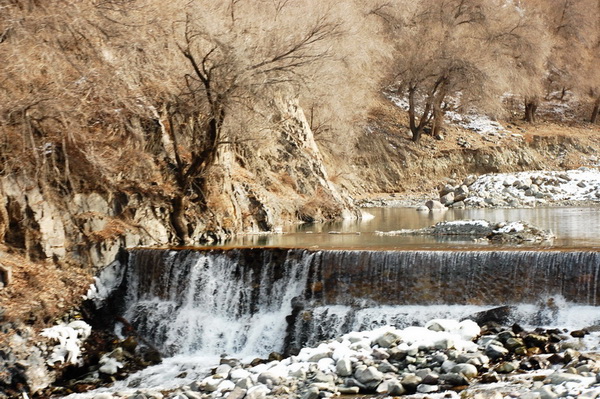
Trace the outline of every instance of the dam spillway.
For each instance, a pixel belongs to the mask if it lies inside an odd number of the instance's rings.
[[[535,307],[551,297],[568,304],[595,308],[600,297],[599,284],[600,253],[592,251],[529,251],[513,250],[491,251],[402,251],[285,249],[281,248],[242,248],[238,249],[196,249],[174,250],[141,249],[131,250],[125,263],[121,291],[123,298],[121,314],[141,335],[165,354],[201,353],[248,355],[284,351],[338,335],[356,328],[367,328],[386,323],[401,326],[418,322],[419,311],[427,318],[443,316],[463,317],[471,313],[497,306],[510,305]],[[527,323],[540,309],[522,315],[520,322]]]

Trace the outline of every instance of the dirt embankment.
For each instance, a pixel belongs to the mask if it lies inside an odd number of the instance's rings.
[[[392,194],[396,197],[419,197],[435,195],[442,184],[454,181],[460,181],[469,175],[475,175],[533,170],[562,170],[575,169],[583,166],[596,167],[600,165],[600,125],[570,122],[566,123],[548,121],[536,124],[528,124],[518,120],[500,121],[501,128],[497,131],[476,131],[448,124],[441,140],[423,134],[420,144],[412,143],[404,111],[383,104],[372,116],[370,127],[357,143],[357,156],[348,172],[340,176],[340,183],[358,200]]]

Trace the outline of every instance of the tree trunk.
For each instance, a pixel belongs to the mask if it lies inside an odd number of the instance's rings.
[[[538,101],[534,99],[528,99],[525,103],[525,111],[524,120],[529,123],[535,123],[536,121],[536,113],[538,106]]]
[[[440,137],[444,126],[444,122],[443,120],[444,116],[443,112],[440,107],[435,107],[433,113],[433,121],[432,132],[431,132],[433,137],[436,138]]]
[[[436,138],[440,137],[444,124],[444,112],[442,108],[446,93],[445,86],[446,85],[442,84],[440,90],[433,103],[433,111],[432,115],[433,119],[432,132],[431,132],[433,137]]]
[[[431,96],[427,101],[425,105],[423,113],[419,119],[419,123],[417,125],[416,120],[417,118],[415,110],[415,100],[414,96],[415,92],[415,89],[409,89],[409,111],[408,109],[409,117],[409,124],[412,135],[412,141],[416,143],[419,142],[424,129],[425,125],[428,121],[431,108]]]
[[[170,215],[170,220],[178,240],[178,244],[184,245],[189,243],[189,236],[185,220],[185,209],[184,200],[183,196],[177,196],[171,200],[172,211]]]
[[[591,123],[596,123],[598,119],[598,116],[600,112],[600,94],[595,101],[592,113],[590,120]]]

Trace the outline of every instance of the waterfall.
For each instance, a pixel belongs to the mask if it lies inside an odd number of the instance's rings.
[[[126,309],[124,315],[141,335],[158,347],[164,353],[171,354],[200,352],[213,355],[230,354],[243,355],[281,350],[286,328],[285,317],[292,312],[292,299],[302,294],[307,284],[308,268],[313,254],[306,254],[298,259],[292,251],[284,257],[274,257],[272,252],[261,252],[257,263],[252,257],[258,251],[226,251],[222,252],[137,250],[132,252],[126,276],[127,280]]]
[[[355,250],[313,251],[300,249],[245,249],[223,250],[131,250],[125,277],[125,308],[122,315],[147,340],[155,345],[166,355],[199,353],[215,355],[264,356],[271,352],[288,350],[353,330],[373,328],[387,323],[400,327],[421,323],[435,317],[463,318],[483,310],[502,305],[515,305],[519,310],[513,315],[515,320],[523,323],[568,321],[574,305],[590,316],[582,322],[596,323],[596,307],[600,295],[598,283],[600,264],[600,253],[577,251],[376,251]],[[556,307],[543,313],[544,305],[551,297]]]

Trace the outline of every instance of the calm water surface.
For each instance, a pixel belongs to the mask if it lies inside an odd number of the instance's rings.
[[[503,209],[474,209],[450,210],[440,213],[417,212],[415,208],[368,208],[363,210],[374,217],[370,219],[319,224],[304,224],[288,230],[283,234],[267,235],[250,235],[239,237],[226,244],[233,246],[266,246],[289,247],[328,248],[417,249],[450,249],[454,248],[477,249],[493,248],[488,244],[477,242],[469,238],[416,236],[381,236],[374,233],[406,229],[415,229],[430,226],[441,221],[484,219],[492,222],[511,221],[525,221],[541,228],[551,230],[557,237],[552,244],[535,245],[535,248],[565,248],[600,249],[600,207],[580,207],[558,208]]]

